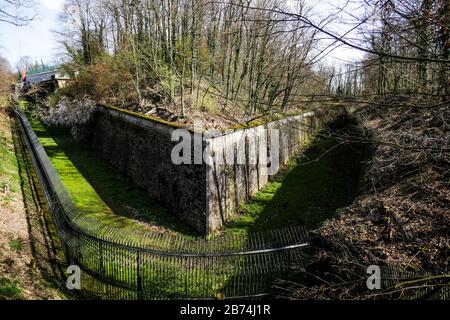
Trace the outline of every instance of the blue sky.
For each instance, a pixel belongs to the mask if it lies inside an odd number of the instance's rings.
[[[64,0],[40,0],[40,5],[36,8],[38,16],[31,22],[29,26],[18,27],[4,23],[0,23],[0,54],[8,59],[13,68],[21,56],[30,56],[34,59],[50,63],[55,59],[57,50],[57,44],[52,30],[57,29],[57,17],[62,8]]]
[[[21,56],[29,56],[38,61],[42,60],[46,63],[55,63],[58,59],[58,47],[53,30],[57,30],[58,26],[57,18],[63,7],[64,0],[41,0],[37,10],[38,17],[28,26],[22,27],[13,26],[4,23],[0,23],[0,54],[8,59],[13,68],[16,64]],[[352,49],[348,49],[340,47],[329,54],[326,60],[329,64],[336,64],[341,65],[350,60],[357,60],[362,57],[362,53]],[[341,3],[346,3],[348,0],[307,0],[307,2],[315,7],[313,17],[317,20],[322,16],[326,16]],[[333,26],[342,32],[349,26],[344,26],[337,21]]]

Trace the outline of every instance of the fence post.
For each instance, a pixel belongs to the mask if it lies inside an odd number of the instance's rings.
[[[141,251],[137,250],[137,267],[136,265],[137,273],[137,286],[138,296],[138,300],[142,300],[142,281],[140,271],[140,252]]]
[[[103,264],[103,242],[101,241],[99,241],[99,252],[100,262],[100,266],[99,270],[102,277],[103,277],[103,273],[104,269]]]

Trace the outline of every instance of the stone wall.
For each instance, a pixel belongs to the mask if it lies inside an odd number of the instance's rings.
[[[105,160],[116,168],[123,174],[131,179],[134,183],[148,191],[149,196],[163,205],[183,221],[201,233],[206,233],[206,165],[174,165],[171,160],[171,151],[176,142],[171,142],[171,133],[178,128],[161,121],[152,120],[118,109],[103,106],[99,106],[95,116],[93,133],[91,141],[92,148]]]
[[[91,143],[93,148],[99,155],[138,185],[147,190],[149,196],[163,205],[179,218],[202,234],[209,234],[223,225],[237,209],[239,205],[245,202],[268,182],[267,166],[261,165],[258,159],[253,162],[249,159],[261,149],[269,154],[274,150],[271,144],[270,133],[276,128],[279,133],[279,164],[282,165],[300,151],[309,134],[315,131],[328,117],[313,111],[256,127],[203,137],[201,149],[209,156],[210,162],[202,164],[189,164],[175,165],[171,159],[171,151],[178,142],[171,142],[171,134],[177,127],[170,124],[111,107],[100,106],[95,118]],[[225,156],[231,148],[236,156],[241,155],[245,160],[238,162]],[[194,133],[190,132],[192,142]],[[190,150],[194,156],[194,147]]]
[[[302,149],[307,138],[320,124],[319,118],[311,111],[301,115],[288,118],[252,128],[239,130],[232,133],[221,135],[205,139],[212,159],[211,164],[206,167],[207,187],[207,201],[208,231],[212,232],[221,226],[235,213],[239,206],[245,202],[265,185],[269,179],[269,174],[277,173],[275,163],[264,164],[260,159],[261,156],[278,155],[278,163],[280,167],[285,164]],[[274,129],[278,130],[279,146],[275,151],[272,143],[271,136]],[[243,161],[238,161],[240,147],[243,152]]]

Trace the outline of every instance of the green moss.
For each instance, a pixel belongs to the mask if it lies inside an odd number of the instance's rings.
[[[15,153],[12,137],[10,134],[11,119],[7,114],[0,109],[0,133],[3,133],[0,137],[0,204],[6,205],[14,199],[20,193],[20,179],[18,175],[18,164]]]
[[[303,153],[300,159],[289,164],[286,169],[275,177],[247,203],[241,206],[240,212],[227,226],[227,232],[238,233],[284,227],[288,225],[303,225],[310,230],[318,227],[326,220],[334,216],[337,209],[349,204],[357,191],[362,167],[361,163],[364,155],[364,146],[355,144],[340,145],[335,139],[317,137]]]
[[[97,157],[94,152],[82,144],[74,141],[67,130],[53,127],[47,127],[34,118],[30,122],[53,165],[58,173],[72,200],[81,213],[75,220],[81,227],[92,228],[90,224],[92,220],[105,226],[110,225],[120,228],[133,240],[140,241],[144,233],[152,230],[163,231],[167,233],[189,237],[196,236],[194,231],[180,222],[164,208],[158,205],[149,198],[145,191],[137,187],[108,164]]]

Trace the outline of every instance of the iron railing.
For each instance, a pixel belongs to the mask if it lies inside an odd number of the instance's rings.
[[[37,176],[39,180],[68,263],[79,266],[82,271],[82,292],[95,298],[118,299],[196,299],[257,298],[269,294],[272,280],[290,271],[290,266],[301,262],[304,247],[308,246],[308,236],[306,230],[299,226],[264,232],[253,233],[244,235],[224,236],[212,240],[200,239],[193,240],[167,234],[147,233],[131,237],[118,227],[103,225],[93,219],[89,220],[77,211],[25,115],[16,109],[17,118]]]

